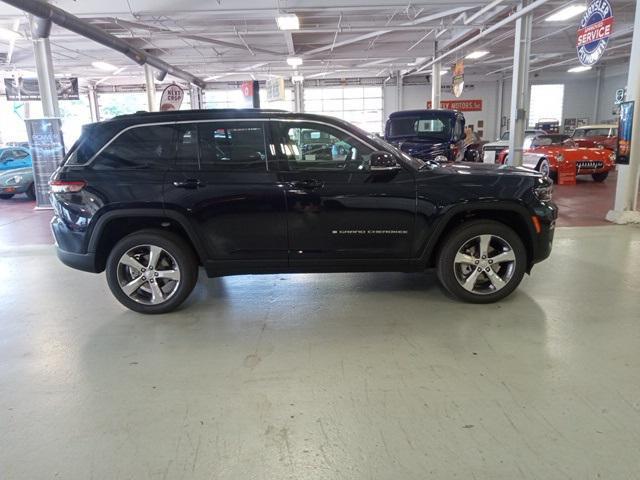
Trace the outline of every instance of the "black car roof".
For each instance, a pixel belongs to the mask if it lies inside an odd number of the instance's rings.
[[[429,112],[429,113],[434,112],[440,113],[446,116],[450,116],[452,117],[458,115],[460,112],[456,110],[442,109],[414,109],[416,110],[411,110],[397,111],[390,114],[388,118],[409,117],[422,114]]]
[[[114,131],[133,125],[150,123],[181,122],[195,120],[204,120],[254,118],[275,118],[297,120],[308,120],[325,121],[330,119],[331,123],[353,127],[349,123],[337,118],[320,115],[303,113],[294,113],[283,110],[271,109],[201,109],[199,110],[184,110],[161,112],[137,112],[133,114],[120,115],[104,121],[87,125],[91,131],[96,127]]]

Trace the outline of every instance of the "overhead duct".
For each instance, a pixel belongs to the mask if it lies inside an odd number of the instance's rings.
[[[108,33],[57,7],[50,5],[39,0],[1,0],[6,3],[40,18],[45,19],[73,32],[120,52],[140,65],[148,64],[159,70],[189,82],[201,88],[205,88],[205,82],[199,78],[158,58],[132,46],[124,40]]]

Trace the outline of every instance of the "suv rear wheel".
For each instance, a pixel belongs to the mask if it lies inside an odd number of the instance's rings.
[[[520,238],[512,229],[498,222],[487,220],[478,220],[465,223],[453,230],[446,238],[437,258],[437,273],[440,281],[448,292],[460,299],[474,303],[491,303],[506,297],[515,290],[524,276],[527,258],[525,248]]]
[[[128,235],[120,240],[112,250],[107,260],[106,269],[107,282],[115,298],[126,307],[137,312],[151,314],[166,313],[176,308],[186,299],[193,289],[197,280],[198,266],[194,253],[188,244],[175,234],[158,230],[145,230]]]

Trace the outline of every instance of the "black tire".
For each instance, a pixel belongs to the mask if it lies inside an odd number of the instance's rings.
[[[609,174],[609,172],[599,172],[601,173],[596,173],[592,174],[592,177],[595,182],[601,183],[605,181]]]
[[[27,197],[31,200],[35,201],[36,199],[35,187],[34,184],[31,184],[27,190],[26,193]]]
[[[121,304],[134,311],[146,314],[160,314],[169,312],[177,308],[189,295],[197,282],[198,270],[198,264],[195,254],[190,246],[179,236],[173,233],[159,230],[141,230],[125,237],[116,244],[110,253],[106,265],[106,272],[107,282],[112,293]],[[122,266],[119,261],[123,255],[136,247],[149,245],[159,247],[170,255],[172,261],[176,263],[180,274],[180,278],[175,289],[166,301],[156,304],[145,304],[132,298],[123,291],[118,276]],[[146,281],[137,291],[144,287],[152,287]],[[161,271],[158,267],[156,271]]]
[[[0,199],[5,200],[11,199],[14,195],[15,194],[0,194]]]
[[[473,220],[462,224],[449,233],[442,243],[436,262],[438,278],[445,289],[453,296],[464,301],[472,303],[491,303],[503,299],[514,291],[522,280],[527,268],[527,253],[522,241],[515,231],[501,223],[489,220]],[[458,251],[482,235],[490,235],[494,237],[493,242],[498,241],[505,242],[509,247],[514,257],[514,261],[497,266],[498,262],[489,268],[493,268],[495,273],[501,274],[502,269],[508,269],[509,276],[503,287],[495,291],[490,290],[496,288],[484,272],[475,274],[478,281],[485,284],[488,292],[477,293],[464,288],[458,278],[461,273],[455,261]],[[470,268],[470,276],[475,273],[477,263],[464,268]],[[478,261],[486,262],[478,255]]]

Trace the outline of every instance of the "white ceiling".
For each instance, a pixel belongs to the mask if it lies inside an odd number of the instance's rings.
[[[263,79],[276,75],[290,76],[293,72],[286,62],[287,55],[301,56],[305,62],[298,70],[307,78],[386,77],[397,71],[410,74],[432,58],[436,35],[440,51],[445,51],[476,35],[514,12],[517,4],[514,0],[492,1],[448,1],[348,0],[313,1],[309,0],[253,0],[249,1],[211,0],[57,0],[52,3],[130,42],[136,47],[148,49],[167,62],[202,78],[217,81],[242,80],[250,78]],[[106,84],[139,81],[143,78],[142,68],[117,52],[54,25],[51,37],[55,71]],[[553,0],[535,10],[531,64],[531,68],[564,71],[577,63],[575,41],[578,17],[559,23],[545,22],[543,18],[571,2]],[[488,49],[491,53],[480,60],[465,60],[466,73],[489,78],[510,74],[513,50],[513,22],[450,57],[448,63],[476,49]],[[0,75],[33,71],[34,66],[26,16],[20,11],[0,2],[0,27],[17,28],[24,36],[12,48],[8,41],[0,40]],[[635,4],[635,0],[612,0],[615,18],[614,36],[602,62],[611,64],[628,62]],[[296,13],[301,21],[301,30],[290,33],[279,31],[275,19],[280,12]],[[103,60],[125,69],[115,77],[105,78],[105,73],[90,67],[93,60]],[[10,52],[12,61],[2,63]]]

